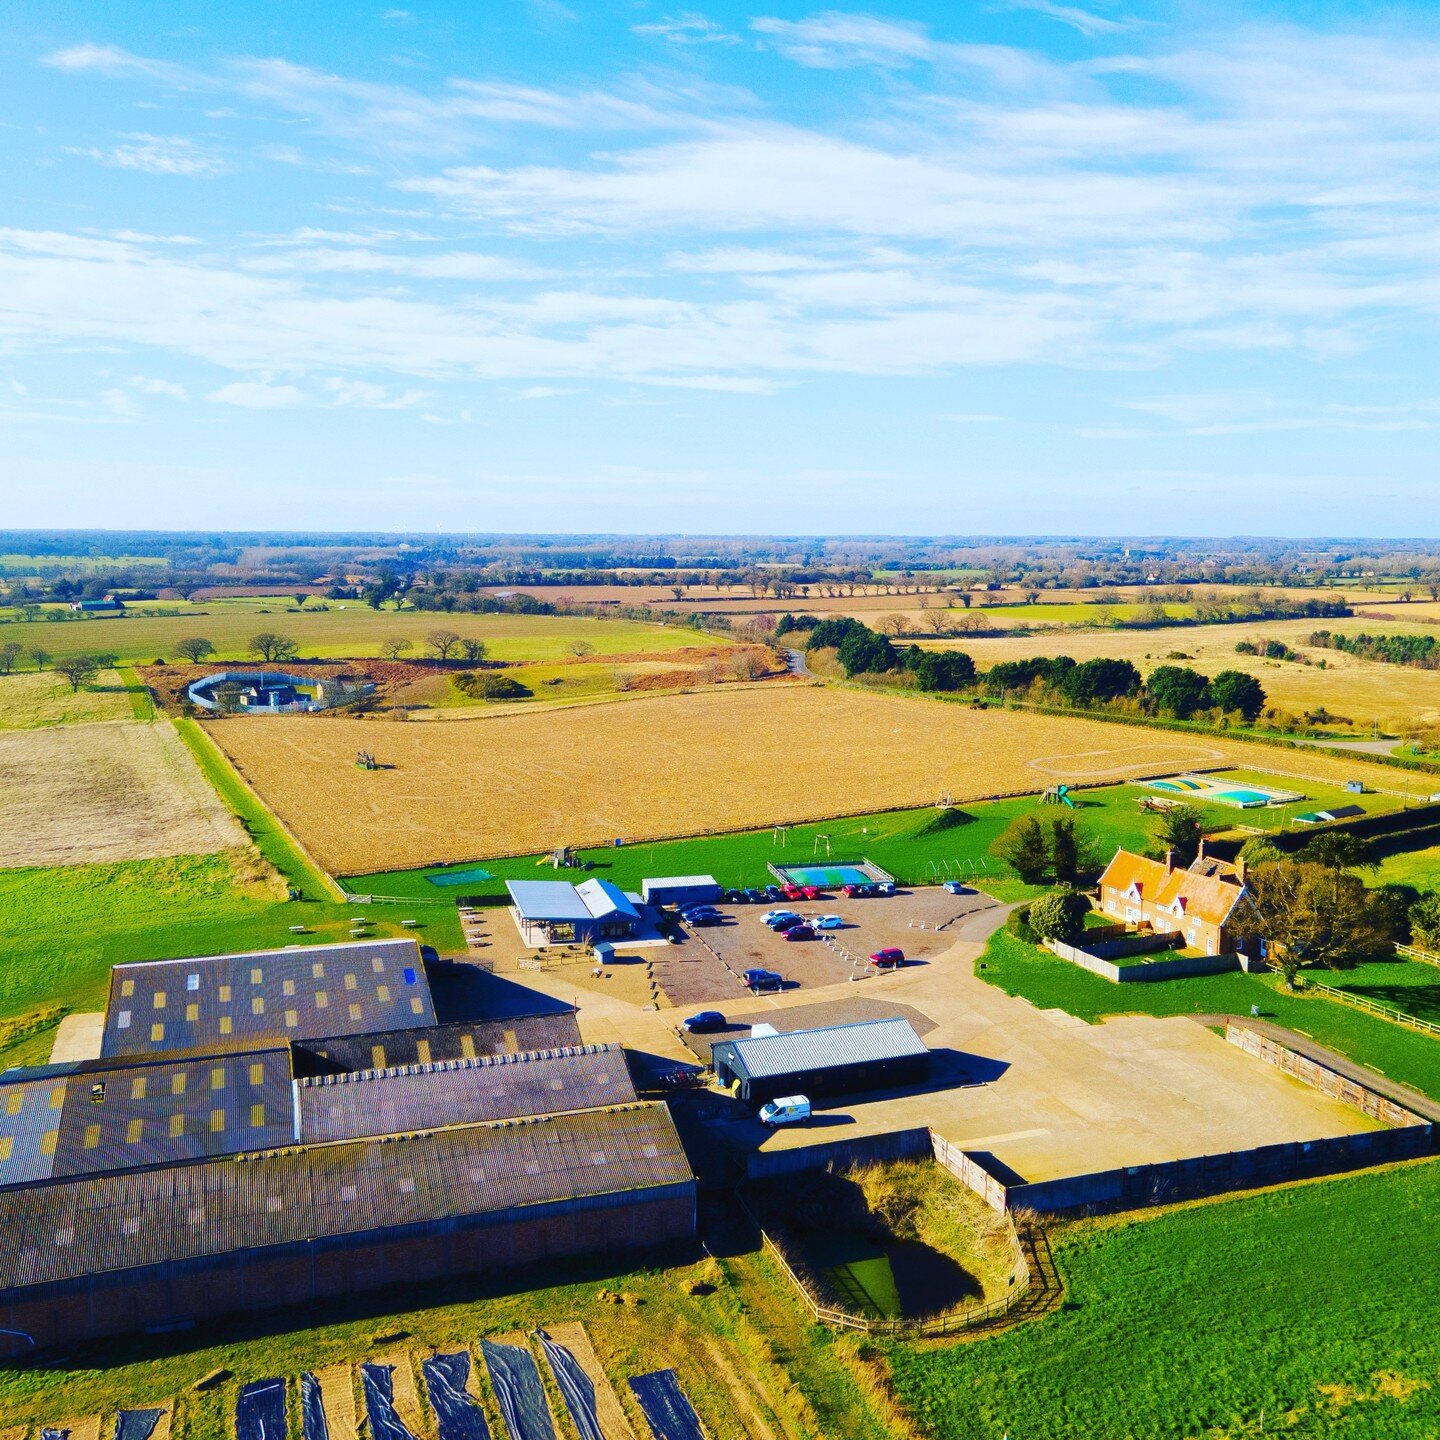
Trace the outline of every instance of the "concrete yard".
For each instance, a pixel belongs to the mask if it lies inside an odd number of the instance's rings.
[[[907,1014],[936,1055],[934,1083],[922,1091],[836,1100],[818,1108],[813,1126],[767,1133],[735,1103],[717,1095],[715,1133],[737,1148],[784,1148],[925,1125],[967,1150],[983,1152],[1028,1182],[1282,1142],[1311,1140],[1374,1129],[1374,1122],[1242,1053],[1208,1029],[1186,1018],[1119,1017],[1094,1027],[1060,1012],[1044,1012],[974,977],[974,962],[1006,910],[992,906],[939,933],[950,941],[914,966],[859,984],[808,984],[782,994],[754,997],[730,980],[701,997],[745,1025],[763,1019],[783,1029],[864,1019],[887,1013]],[[648,1010],[601,991],[579,995],[581,1028],[587,1040],[619,1040],[645,1055],[694,1064],[696,1053],[681,1041],[674,1009]],[[575,991],[542,973],[525,981],[573,999]],[[879,915],[898,901],[855,902]]]

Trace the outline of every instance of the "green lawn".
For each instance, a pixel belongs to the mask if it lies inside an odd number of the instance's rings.
[[[1398,959],[1392,961],[1359,965],[1350,970],[1315,974],[1311,978],[1315,981],[1391,1007],[1433,1023],[1440,1023],[1440,967],[1425,963]]]
[[[300,1371],[409,1349],[416,1363],[433,1348],[475,1347],[479,1338],[510,1336],[575,1320],[583,1321],[639,1436],[646,1428],[624,1382],[627,1376],[673,1365],[714,1440],[746,1440],[758,1434],[885,1440],[886,1434],[859,1379],[843,1358],[848,1347],[809,1322],[769,1261],[752,1252],[668,1268],[618,1269],[601,1261],[577,1261],[549,1271],[533,1267],[517,1277],[438,1283],[213,1325],[183,1335],[135,1338],[75,1352],[60,1367],[0,1370],[0,1424],[38,1426],[97,1412],[112,1416],[118,1407],[175,1401],[174,1433],[189,1440],[231,1440],[239,1385],[271,1376],[296,1377]],[[194,1381],[219,1368],[229,1377],[208,1391],[194,1392]],[[497,1413],[486,1380],[481,1390],[492,1417]],[[402,1337],[383,1345],[375,1343],[378,1335]]]
[[[1092,1023],[1114,1014],[1148,1014],[1158,1016],[1225,1013],[1245,1016],[1258,1004],[1262,1017],[1311,1036],[1315,1041],[1440,1100],[1440,1040],[1314,994],[1287,993],[1279,976],[1233,973],[1207,977],[1113,984],[1001,930],[992,939],[976,969],[980,977],[1011,994],[1023,996],[1041,1009],[1060,1009]],[[1348,972],[1320,972],[1315,978],[1327,984]]]
[[[247,642],[259,631],[268,630],[294,638],[304,658],[376,657],[385,639],[410,639],[413,658],[428,654],[424,636],[440,628],[485,641],[491,660],[544,662],[562,659],[580,641],[592,646],[597,655],[666,652],[692,645],[726,645],[726,640],[688,627],[569,616],[435,614],[408,610],[375,611],[355,603],[315,610],[201,601],[189,604],[175,600],[164,606],[180,615],[146,615],[142,607],[127,615],[26,622],[13,618],[0,621],[0,643],[17,642],[28,651],[38,645],[55,657],[91,652],[115,653],[124,664],[146,664],[158,659],[175,660],[174,646],[186,637],[203,636],[217,647],[216,661],[251,659]]]
[[[1029,1325],[966,1346],[887,1346],[898,1392],[935,1440],[1090,1440],[1199,1440],[1279,1434],[1299,1440],[1420,1440],[1440,1433],[1440,1334],[1433,1321],[1440,1303],[1440,1268],[1435,1262],[1434,1216],[1440,1203],[1440,1167],[1433,1161],[1214,1203],[1069,1227],[1051,1236],[1068,1292],[1060,1310]]]
[[[830,836],[830,855],[834,860],[868,858],[907,883],[932,883],[962,871],[1000,899],[1022,899],[1042,892],[1011,877],[1002,863],[989,855],[989,846],[1015,817],[1033,812],[1043,820],[1075,814],[1105,860],[1118,844],[1137,848],[1149,843],[1156,819],[1137,808],[1139,789],[1115,785],[1079,794],[1077,811],[1041,805],[1032,797],[969,804],[949,813],[930,809],[891,812],[791,827],[782,846],[769,829],[580,851],[598,875],[635,890],[646,877],[710,873],[726,887],[770,884],[767,864],[802,864],[826,860],[825,845],[816,836]],[[427,883],[425,876],[444,874],[444,866],[352,878],[356,893],[432,896],[446,892]],[[480,861],[497,879],[464,893],[501,894],[504,879],[537,878],[537,856]],[[984,862],[989,869],[975,876],[969,869],[969,862]]]

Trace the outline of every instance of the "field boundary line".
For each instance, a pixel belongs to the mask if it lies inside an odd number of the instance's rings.
[[[1394,947],[1396,953],[1409,959],[1435,966],[1440,968],[1440,957],[1413,946],[1398,944]]]
[[[141,682],[133,667],[128,665],[118,665],[116,671],[126,692],[133,719],[148,723],[157,720],[158,712],[154,697],[148,686]]]
[[[1305,979],[1303,990],[1316,992],[1325,998],[1335,1000],[1359,1010],[1386,1020],[1427,1034],[1440,1035],[1440,1024],[1425,1020],[1401,1010],[1339,988]]]
[[[252,843],[283,877],[312,880],[333,899],[342,903],[348,899],[345,888],[321,866],[293,833],[260,798],[238,767],[196,721],[185,719],[170,719],[182,742],[195,759],[204,777],[244,827]],[[251,830],[243,804],[237,804],[232,796],[226,793],[226,784],[237,787],[242,802],[247,802],[270,822],[283,844],[292,850],[301,870],[309,873],[294,877],[288,877],[284,868],[265,853],[258,839]]]

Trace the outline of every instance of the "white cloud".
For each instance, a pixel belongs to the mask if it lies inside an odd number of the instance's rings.
[[[737,45],[742,38],[702,15],[694,12],[685,12],[673,17],[666,17],[658,22],[631,26],[632,32],[641,36],[661,39],[673,44],[687,45],[708,44]]]
[[[430,398],[429,392],[417,389],[409,389],[397,394],[384,386],[369,382],[332,376],[324,382],[324,389],[335,406],[393,410],[413,408]]]
[[[188,399],[188,393],[185,387],[177,382],[168,381],[163,379],[138,376],[132,376],[128,384],[141,393],[164,396],[183,401]]]
[[[107,150],[97,149],[75,150],[71,152],[84,155],[108,166],[162,175],[193,176],[207,176],[219,174],[226,168],[223,161],[187,138],[137,133],[121,137],[121,142]]]
[[[516,398],[525,401],[530,401],[561,396],[574,393],[572,389],[564,387],[537,385],[524,388],[518,392]]]
[[[95,73],[118,78],[139,78],[155,80],[168,85],[187,85],[193,76],[182,67],[165,62],[138,56],[114,46],[84,43],[51,53],[43,58],[42,63],[51,68],[69,73]]]
[[[1056,3],[1051,0],[1007,0],[1012,8],[1032,11],[1067,25],[1088,37],[1121,33],[1136,28],[1136,22],[1128,19],[1118,20],[1101,16],[1083,8]]]
[[[307,398],[300,389],[291,385],[279,385],[257,382],[232,382],[210,393],[207,398],[213,402],[250,409],[267,409],[286,408],[305,403]]]
[[[110,414],[122,419],[133,418],[138,412],[132,398],[123,390],[112,388],[101,391],[100,403]]]

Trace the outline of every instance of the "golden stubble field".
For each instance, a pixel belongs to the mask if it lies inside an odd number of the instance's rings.
[[[216,795],[169,723],[119,722],[0,732],[0,868],[103,863],[177,855],[206,854],[247,843],[245,832]]]
[[[1347,634],[1434,633],[1434,627],[1412,622],[1353,618],[1334,620],[1299,620],[1188,627],[1148,631],[1086,631],[990,639],[969,638],[925,648],[958,648],[970,654],[982,670],[999,661],[1065,654],[1079,660],[1101,657],[1129,659],[1144,673],[1162,664],[1186,664],[1211,675],[1225,669],[1244,670],[1259,679],[1271,703],[1297,714],[1321,708],[1367,725],[1374,720],[1395,732],[1440,723],[1440,672],[1365,660],[1337,651],[1308,646],[1308,637],[1319,628]],[[1315,661],[1323,659],[1327,668],[1236,654],[1237,641],[1278,639]],[[1171,652],[1182,652],[1186,659],[1168,659]]]
[[[209,723],[208,730],[266,802],[332,873],[353,874],[575,845],[730,830],[844,814],[930,804],[944,791],[958,800],[1039,789],[1057,782],[1097,782],[1203,766],[1302,766],[1317,778],[1344,779],[1368,770],[1372,783],[1395,784],[1394,772],[1319,756],[1293,756],[1268,747],[1124,727],[1088,719],[973,710],[961,705],[812,686],[767,686],[429,725],[317,717],[244,717]],[[362,772],[353,762],[359,749],[371,751],[386,769]]]

